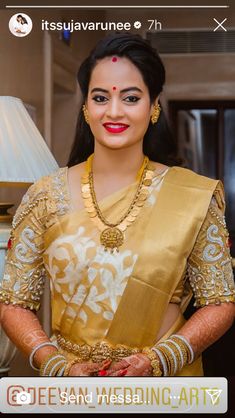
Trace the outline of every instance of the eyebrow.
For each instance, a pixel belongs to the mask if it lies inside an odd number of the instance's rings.
[[[136,91],[142,93],[143,93],[141,89],[137,87],[133,86],[134,87],[129,87],[121,90],[120,92],[123,93],[130,91]],[[105,89],[97,87],[98,88],[93,88],[91,91],[91,93],[99,91],[100,92],[109,93],[109,91]]]

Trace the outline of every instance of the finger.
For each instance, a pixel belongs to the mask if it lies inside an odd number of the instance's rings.
[[[142,376],[152,376],[152,370],[150,369],[148,369],[144,372],[143,372]]]
[[[80,367],[72,368],[74,369],[70,371],[69,376],[92,376],[92,373],[86,368],[88,367],[82,366],[84,367]]]
[[[88,368],[88,370],[93,372],[98,371],[102,368],[102,363],[90,363],[89,365],[88,363],[86,367]]]
[[[109,376],[117,377],[121,377],[126,375],[128,369],[123,369],[119,370],[110,374]]]
[[[83,364],[80,363],[73,365],[71,369],[72,369],[70,375],[85,376],[92,376],[98,371],[100,367],[100,363],[88,364],[90,363]]]
[[[143,371],[139,369],[135,368],[131,366],[127,369],[127,374],[126,372],[125,376],[142,376]]]
[[[104,370],[108,368],[110,368],[108,367],[112,364],[112,360],[110,359],[105,360],[102,364],[102,369],[104,369]]]
[[[123,359],[111,365],[108,370],[108,374],[110,372],[112,373],[121,369],[126,369],[124,368],[129,367],[129,363]]]
[[[80,372],[79,376],[83,376],[92,377],[93,376],[92,373],[88,372],[86,373],[84,372]]]

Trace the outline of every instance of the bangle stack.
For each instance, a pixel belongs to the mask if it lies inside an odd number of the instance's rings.
[[[68,362],[66,366],[64,371],[63,376],[69,376],[70,369],[71,369],[73,365],[79,362],[79,359],[77,358],[74,359]]]
[[[143,355],[144,354],[146,354],[146,355],[149,359],[151,361],[152,371],[152,375],[156,377],[158,377],[162,376],[162,371],[160,367],[160,362],[155,352],[151,349],[147,347],[142,350]]]
[[[157,355],[161,362],[162,367],[163,371],[163,376],[174,376],[179,371],[187,364],[191,364],[194,359],[194,353],[192,348],[186,338],[180,335],[174,334],[167,339],[163,342],[156,344],[152,349]]]
[[[52,353],[48,356],[45,359],[42,363],[40,369],[40,376],[63,376],[67,363],[65,356],[61,354],[57,351],[57,352]]]
[[[33,359],[35,354],[37,350],[45,346],[52,346],[56,348],[57,348],[56,344],[49,341],[46,342],[38,344],[36,347],[35,346],[31,353],[29,357],[29,361],[30,365],[34,370],[39,371],[40,369],[34,366]]]
[[[59,353],[58,348],[56,344],[49,341],[47,342],[41,343],[36,346],[32,351],[29,357],[29,362],[32,368],[35,370],[40,372],[40,376],[63,376],[66,366],[67,362],[65,356]],[[45,360],[41,363],[40,369],[35,367],[33,361],[36,351],[45,346],[52,346],[56,348],[57,349],[47,356]]]

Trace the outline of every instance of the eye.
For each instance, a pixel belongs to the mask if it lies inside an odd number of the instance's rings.
[[[108,100],[105,96],[99,95],[97,95],[95,96],[91,99],[98,103],[103,103],[107,101]]]
[[[130,103],[135,103],[139,101],[141,99],[139,97],[133,96],[127,96],[124,100]]]

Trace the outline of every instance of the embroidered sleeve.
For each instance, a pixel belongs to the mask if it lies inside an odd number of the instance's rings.
[[[40,306],[40,297],[43,292],[45,274],[45,270],[43,265],[42,254],[44,250],[44,241],[43,239],[44,227],[43,223],[46,215],[46,203],[47,199],[46,182],[41,179],[29,188],[16,212],[13,220],[10,240],[11,244],[7,254],[3,279],[0,285],[0,302],[16,304],[34,310],[38,310]]]
[[[222,302],[235,302],[235,290],[232,266],[231,258],[229,248],[229,235],[226,226],[224,214],[225,206],[222,186],[220,183],[212,198],[205,220],[199,233],[193,250],[188,260],[187,274],[195,299],[195,306],[200,307],[210,304],[219,304]]]

